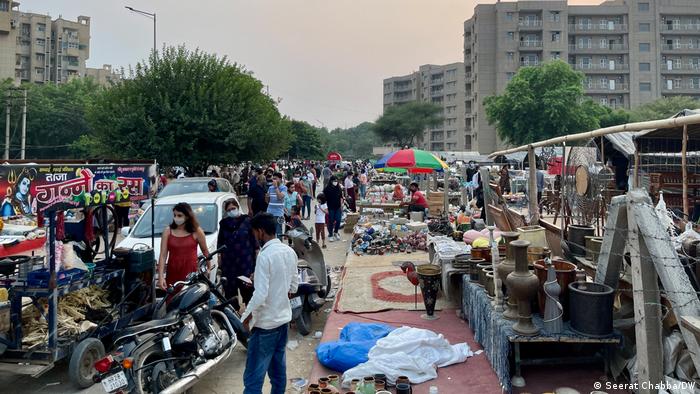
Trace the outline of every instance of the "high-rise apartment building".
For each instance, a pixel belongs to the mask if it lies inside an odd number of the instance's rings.
[[[424,132],[423,138],[418,141],[416,146],[433,151],[460,151],[469,150],[469,146],[465,140],[466,133],[464,119],[465,107],[465,95],[464,64],[460,62],[444,65],[421,65],[419,70],[408,75],[389,78],[383,81],[383,99],[384,109],[393,105],[399,105],[414,101],[431,102],[442,107],[444,121],[439,125]]]
[[[112,68],[112,65],[106,64],[99,68],[86,68],[86,72],[85,76],[88,77],[94,78],[97,83],[103,86],[107,87],[114,83],[115,83],[122,79],[123,77],[122,73]]]
[[[476,6],[473,17],[464,23],[464,58],[466,81],[466,124],[471,133],[473,148],[481,153],[490,153],[503,147],[493,126],[488,124],[483,103],[484,98],[501,93],[520,67],[535,66],[552,59],[567,61],[573,68],[585,74],[584,88],[587,95],[601,104],[614,108],[631,108],[664,96],[683,95],[700,97],[700,0],[611,0],[595,6],[568,5],[566,0],[528,0]]]
[[[84,76],[86,72],[85,61],[89,58],[90,18],[85,16],[79,16],[77,21],[70,21],[60,18],[53,20],[47,15],[19,12],[19,2],[0,0],[0,79],[14,78],[16,82],[55,83],[63,83],[74,77]]]

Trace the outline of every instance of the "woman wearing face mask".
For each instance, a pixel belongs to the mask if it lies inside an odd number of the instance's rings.
[[[184,201],[173,206],[173,221],[163,232],[161,240],[160,256],[158,262],[158,284],[161,289],[165,289],[176,282],[185,280],[188,275],[197,270],[197,245],[201,250],[204,256],[209,256],[207,245],[204,232],[199,225],[190,205]],[[210,270],[212,262],[207,262]]]
[[[342,219],[342,203],[343,193],[338,180],[335,176],[331,176],[328,186],[323,191],[324,197],[325,195],[328,209],[328,223],[329,241],[332,242],[341,240],[339,233],[340,223]]]
[[[247,304],[253,293],[253,287],[237,278],[241,276],[251,278],[255,268],[255,259],[259,246],[251,229],[251,217],[241,212],[239,204],[234,198],[224,202],[225,216],[220,222],[218,235],[217,248],[226,245],[226,249],[219,255],[219,265],[222,270],[223,276],[227,278],[224,289],[227,298],[234,298],[232,305],[237,310],[241,309],[238,299],[239,290],[243,302]]]

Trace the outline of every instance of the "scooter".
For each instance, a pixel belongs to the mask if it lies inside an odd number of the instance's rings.
[[[292,319],[295,323],[298,331],[302,335],[308,335],[312,328],[311,313],[317,311],[325,305],[327,297],[331,290],[332,285],[329,272],[325,262],[321,247],[312,238],[305,228],[297,228],[287,231],[286,235],[292,242],[292,246],[298,257],[297,263],[299,279],[299,283],[297,291],[290,300],[292,311]]]
[[[163,298],[155,307],[154,316],[158,317],[151,321],[124,329],[115,335],[114,343],[116,350],[94,364],[97,373],[94,378],[95,382],[100,382],[107,393],[123,392],[148,393],[179,393],[187,390],[215,367],[227,359],[238,342],[246,343],[247,334],[236,311],[232,308],[217,286],[210,281],[205,257],[199,257],[198,271],[190,274],[185,281],[177,282],[168,289],[168,297]],[[222,250],[225,246],[211,253],[209,259]]]

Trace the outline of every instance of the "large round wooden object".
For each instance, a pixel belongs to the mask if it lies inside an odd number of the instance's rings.
[[[575,183],[576,191],[579,196],[584,196],[588,190],[589,184],[589,176],[587,168],[584,166],[578,166],[575,173]]]

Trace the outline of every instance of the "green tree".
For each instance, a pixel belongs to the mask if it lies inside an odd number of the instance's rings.
[[[591,130],[599,126],[595,115],[598,111],[596,104],[585,98],[582,82],[584,75],[571,69],[569,65],[561,61],[552,61],[538,67],[523,67],[511,80],[502,94],[486,98],[484,103],[489,123],[495,125],[500,138],[509,144],[520,145],[567,134]]]
[[[313,126],[304,121],[290,120],[290,129],[293,137],[288,154],[291,158],[304,159],[319,159],[323,156],[322,149],[321,133],[326,131]]]
[[[675,96],[673,97],[669,97],[661,98],[655,101],[642,105],[631,111],[631,119],[636,122],[669,118],[675,115],[685,109],[696,109],[700,108],[700,101],[688,96]]]
[[[344,158],[353,159],[369,159],[373,157],[373,147],[381,145],[381,141],[373,129],[375,125],[371,122],[364,122],[356,126],[346,129],[338,128],[324,134],[322,134],[324,142],[324,152],[335,151],[339,152]]]
[[[606,106],[599,105],[595,104],[597,108],[593,110],[596,111],[596,117],[601,128],[619,125],[631,122],[631,114],[627,110],[621,109],[614,110]]]
[[[412,146],[417,137],[422,136],[425,129],[431,127],[441,124],[443,120],[441,107],[431,103],[423,102],[410,102],[410,103],[388,107],[380,117],[376,120],[373,130],[383,142],[389,142],[398,144],[400,146]]]
[[[93,129],[92,134],[81,138],[75,145],[89,156],[142,159],[156,159],[164,166],[183,166],[190,174],[205,171],[208,166],[247,160],[266,160],[274,158],[287,151],[291,137],[289,122],[283,121],[273,99],[262,93],[263,84],[242,67],[227,60],[198,50],[191,51],[182,46],[165,48],[157,59],[151,58],[147,64],[137,64],[130,78],[123,80],[101,94],[88,112],[88,118]]]

